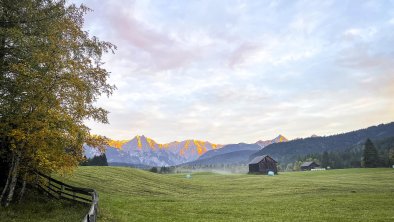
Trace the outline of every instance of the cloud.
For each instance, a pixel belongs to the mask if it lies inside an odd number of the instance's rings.
[[[122,14],[113,12],[108,18],[119,39],[123,40],[121,45],[125,45],[130,51],[140,50],[139,54],[141,55],[139,63],[145,64],[145,68],[148,65],[154,67],[148,67],[153,69],[162,70],[172,69],[181,67],[193,61],[198,55],[199,49],[187,46],[178,41],[162,31],[156,30],[148,25],[136,19],[133,14]]]
[[[243,43],[236,48],[231,55],[229,59],[229,66],[232,68],[238,65],[242,64],[246,62],[250,62],[251,58],[252,60],[254,59],[250,57],[259,57],[259,59],[261,59],[265,57],[264,55],[264,51],[262,51],[262,47],[255,43],[251,43],[245,42],[247,43]]]
[[[394,102],[391,98],[394,93],[394,72],[392,66],[394,62],[392,16],[387,8],[393,8],[390,2],[366,3],[329,1],[321,2],[293,1],[273,1],[268,4],[261,1],[127,1],[101,1],[89,0],[84,2],[95,10],[88,15],[85,27],[93,34],[118,46],[117,54],[105,56],[105,66],[111,73],[110,82],[117,85],[118,89],[111,98],[101,98],[98,104],[110,111],[110,126],[88,122],[94,132],[116,139],[126,139],[138,134],[145,134],[161,142],[194,138],[221,143],[254,142],[260,139],[270,139],[281,133],[290,138],[309,136],[313,134],[327,135],[365,127],[394,120]]]

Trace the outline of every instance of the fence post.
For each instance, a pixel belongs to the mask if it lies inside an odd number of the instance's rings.
[[[97,219],[97,207],[95,204],[94,210],[95,208],[94,212],[94,216],[93,214],[94,220],[95,222]]]
[[[47,189],[47,193],[46,191],[47,195],[50,193],[50,189],[49,188],[51,185],[51,181],[52,180],[48,179],[48,184],[46,185]]]
[[[36,177],[35,180],[35,186],[38,187],[38,184],[39,176],[37,172],[35,172]]]
[[[59,198],[61,198],[63,191],[64,193],[65,187],[64,185],[61,185],[61,190],[59,192]]]

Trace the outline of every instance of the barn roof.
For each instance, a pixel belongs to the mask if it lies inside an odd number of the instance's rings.
[[[314,163],[314,164],[319,165],[313,161],[308,161],[310,162],[304,162],[302,165],[301,163],[301,167],[307,167]]]
[[[271,156],[265,155],[261,155],[263,156],[258,156],[253,159],[253,160],[248,163],[251,164],[256,164],[263,160],[264,158],[268,157],[274,161],[277,162],[270,157]]]

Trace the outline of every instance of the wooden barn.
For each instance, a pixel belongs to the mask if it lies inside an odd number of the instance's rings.
[[[274,159],[267,155],[262,155],[264,156],[259,156],[254,158],[249,164],[249,173],[253,173],[268,174],[269,171],[273,171],[276,175],[277,173],[277,161],[274,160]]]
[[[302,171],[306,171],[320,167],[320,165],[313,161],[309,162],[305,162],[300,166]]]

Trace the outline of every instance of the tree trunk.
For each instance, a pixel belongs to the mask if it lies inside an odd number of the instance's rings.
[[[17,181],[18,174],[19,172],[19,164],[20,158],[19,154],[13,154],[17,156],[16,157],[14,165],[12,169],[12,176],[10,185],[9,190],[8,196],[5,202],[5,207],[9,206],[10,203],[13,199],[13,197]]]
[[[4,196],[5,198],[6,191],[7,191],[9,186],[12,173],[13,166],[14,164],[15,157],[13,154],[12,160],[9,171],[5,186],[4,186],[0,199],[0,203],[4,202],[3,201]]]
[[[26,188],[26,181],[27,173],[25,173],[23,177],[23,181],[21,190],[19,196],[19,201],[18,199],[19,204],[21,202],[25,192]]]

